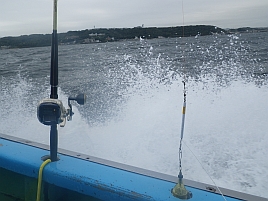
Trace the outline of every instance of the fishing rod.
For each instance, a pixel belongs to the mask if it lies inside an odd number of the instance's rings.
[[[38,119],[42,124],[50,126],[50,155],[42,157],[42,160],[50,159],[53,162],[59,160],[57,155],[58,145],[58,132],[57,127],[58,123],[61,127],[64,127],[66,123],[66,117],[68,121],[72,120],[73,113],[72,109],[71,100],[75,100],[79,105],[84,105],[86,98],[85,94],[80,94],[76,96],[70,96],[68,99],[68,104],[69,108],[65,109],[65,108],[60,100],[58,100],[58,58],[58,48],[57,25],[57,1],[59,0],[54,0],[53,5],[53,28],[51,50],[51,60],[50,79],[51,91],[50,98],[44,99],[40,101],[37,107],[37,115]]]
[[[50,79],[51,91],[50,98],[54,99],[58,99],[57,89],[58,85],[58,47],[57,28],[57,0],[54,0],[53,15],[53,31],[52,36],[51,55],[51,64]]]
[[[183,183],[182,164],[182,143],[184,131],[185,118],[186,110],[186,73],[184,68],[183,83],[183,101],[182,114],[181,133],[180,143],[179,150],[179,169],[178,182],[171,191],[174,197],[185,200],[192,198],[192,193],[186,189]],[[182,19],[183,23],[182,30],[182,35],[184,39],[184,15],[183,0],[182,1]],[[185,62],[184,55],[183,56],[183,62]]]
[[[58,48],[57,29],[57,0],[54,0],[53,15],[53,31],[52,36],[51,55],[51,62],[50,79],[51,91],[50,98],[53,99],[58,99],[58,95],[57,91],[58,85]],[[52,162],[58,160],[57,154],[58,146],[58,139],[57,122],[55,122],[51,124],[50,131],[50,158]],[[57,111],[56,108],[54,108],[54,111]]]

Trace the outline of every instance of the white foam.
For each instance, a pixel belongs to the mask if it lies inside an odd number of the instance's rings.
[[[211,178],[220,186],[261,196],[268,197],[266,188],[268,165],[266,158],[268,143],[267,105],[268,93],[266,86],[257,86],[253,83],[244,83],[240,81],[234,81],[227,87],[218,87],[212,82],[207,82],[205,89],[203,83],[195,84],[189,81],[187,91],[187,104],[183,151],[183,169],[184,177],[190,179],[207,183],[212,183],[206,173],[207,171]],[[180,134],[181,112],[183,98],[181,81],[179,81],[167,86],[159,84],[154,88],[149,85],[144,85],[145,89],[134,90],[118,116],[104,125],[89,127],[86,121],[80,114],[75,105],[73,121],[67,123],[64,128],[59,128],[59,147],[119,162],[173,175],[178,175],[178,150]],[[26,100],[21,98],[26,92],[20,88],[24,86],[22,82],[21,85],[14,86],[10,94],[19,94],[12,97],[14,101],[9,103],[8,107],[2,108],[1,113],[6,118],[2,118],[0,132],[42,143],[49,144],[49,127],[38,123],[35,110],[25,110]],[[67,104],[67,97],[59,90],[61,100]],[[205,172],[191,151],[193,152],[206,170]]]
[[[268,118],[267,105],[268,92],[265,87],[258,87],[252,83],[245,84],[240,81],[234,81],[229,87],[216,90],[214,84],[208,85],[206,89],[199,85],[193,85],[188,88],[186,119],[183,150],[183,169],[185,178],[213,184],[206,172],[220,186],[261,196],[268,197],[266,189],[268,161],[264,157],[268,146],[268,138],[267,134],[268,126],[266,122]],[[159,86],[142,95],[138,93],[131,96],[127,104],[118,117],[102,126],[88,127],[78,115],[74,117],[74,121],[70,123],[72,129],[68,130],[68,125],[63,133],[67,131],[68,135],[61,134],[60,145],[65,148],[95,156],[168,174],[173,175],[178,175],[178,150],[180,134],[182,95],[182,87],[178,81],[170,86]],[[202,166],[199,163],[191,152],[195,154]],[[203,166],[207,171],[202,170]]]

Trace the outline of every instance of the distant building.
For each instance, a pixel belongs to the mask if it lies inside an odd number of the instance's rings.
[[[102,33],[90,33],[89,36],[91,37],[100,36],[104,36],[106,34]]]
[[[141,25],[143,26],[137,26],[133,28],[144,28],[144,24]]]
[[[88,39],[84,39],[83,43],[85,44],[94,43],[98,43],[101,41],[97,40],[93,39],[95,38],[86,38]]]

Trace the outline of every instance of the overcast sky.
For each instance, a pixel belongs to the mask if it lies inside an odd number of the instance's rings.
[[[182,4],[182,0],[58,0],[58,32],[66,32],[70,30],[80,30],[96,28],[129,28],[143,25],[146,27],[179,26],[183,24]],[[184,22],[185,25],[193,25],[200,24],[217,26],[221,28],[256,27],[268,27],[268,0],[183,0]],[[11,36],[26,35],[36,33],[46,34],[52,32],[52,16],[53,0],[0,0],[0,37]]]

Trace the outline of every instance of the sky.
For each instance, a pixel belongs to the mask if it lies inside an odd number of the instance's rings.
[[[58,0],[58,32],[66,32],[72,30],[81,30],[97,28],[130,28],[144,25],[144,27],[160,27],[190,25],[213,25],[222,28],[257,27],[268,27],[268,0]],[[25,35],[34,34],[45,34],[52,33],[52,24],[53,0],[0,0],[0,37]]]

